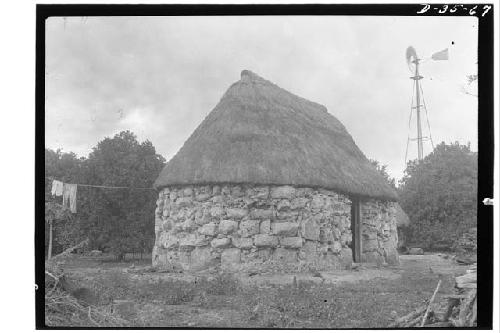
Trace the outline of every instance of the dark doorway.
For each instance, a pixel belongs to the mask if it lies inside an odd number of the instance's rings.
[[[353,257],[353,262],[361,262],[361,221],[360,200],[356,197],[352,197],[351,200],[352,201],[351,208],[351,227],[352,239],[351,246]]]

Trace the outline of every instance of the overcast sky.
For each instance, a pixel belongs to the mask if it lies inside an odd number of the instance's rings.
[[[288,16],[242,17],[154,17],[50,18],[46,24],[46,146],[87,156],[98,141],[127,129],[136,133],[140,142],[148,138],[168,161],[175,154],[193,131],[214,107],[231,84],[239,79],[241,70],[249,69],[293,93],[326,106],[329,112],[342,122],[365,155],[387,165],[392,176],[399,178],[403,175],[412,88],[411,74],[405,60],[406,47],[415,46],[420,58],[449,47],[450,60],[446,61],[426,61],[421,65],[422,82],[434,143],[458,141],[465,144],[470,141],[472,150],[477,150],[477,99],[463,92],[461,87],[466,84],[466,75],[477,73],[477,23],[474,17],[402,17]],[[412,143],[408,152],[409,158],[416,158],[416,144]],[[430,153],[430,143],[424,142],[424,154]],[[424,117],[424,136],[428,133]],[[410,135],[416,136],[414,123]]]

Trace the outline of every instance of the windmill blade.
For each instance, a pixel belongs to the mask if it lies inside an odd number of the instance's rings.
[[[413,61],[417,59],[417,54],[415,48],[411,46],[409,46],[406,51],[406,60],[410,71],[412,71],[413,65]]]

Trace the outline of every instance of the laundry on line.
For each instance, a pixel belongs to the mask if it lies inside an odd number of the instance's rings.
[[[54,196],[61,196],[63,193],[63,187],[64,183],[60,181],[56,180],[54,180],[52,184],[51,194]]]
[[[137,187],[115,186],[94,185],[86,184],[74,184],[64,183],[61,181],[53,179],[52,184],[51,194],[54,196],[63,196],[63,207],[69,207],[72,213],[76,213],[76,206],[77,188],[78,186],[99,188],[118,189],[127,189],[150,190],[156,190],[151,187]]]

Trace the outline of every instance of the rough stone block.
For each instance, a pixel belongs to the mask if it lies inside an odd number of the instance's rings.
[[[201,193],[197,195],[196,198],[197,201],[202,202],[208,200],[211,196],[210,194],[206,193]]]
[[[375,251],[371,252],[367,252],[362,254],[361,257],[362,262],[373,263],[379,264],[383,264],[384,263],[384,259],[382,255]]]
[[[363,239],[366,240],[376,240],[377,238],[377,229],[370,227],[364,227],[362,233]]]
[[[332,229],[328,227],[323,227],[325,228],[320,228],[320,233],[319,238],[320,242],[325,243],[327,243],[331,244],[336,239],[334,236]]]
[[[315,196],[314,196],[311,202],[311,208],[314,209],[321,209],[324,207],[325,203],[324,197],[317,195]]]
[[[291,248],[301,248],[303,243],[303,241],[301,237],[285,237],[280,239],[280,244],[282,247]]]
[[[266,235],[265,235],[260,234],[255,236],[254,240],[254,244],[258,247],[276,247],[278,244],[278,239],[276,236]]]
[[[244,217],[248,215],[248,209],[242,208],[227,208],[226,211],[226,215],[228,218],[240,220]]]
[[[340,261],[343,267],[343,268],[347,269],[351,267],[353,260],[353,256],[351,248],[342,248],[339,255]]]
[[[192,196],[193,194],[193,188],[191,187],[186,187],[185,189],[184,187],[183,194],[184,196],[189,197],[187,196]]]
[[[272,223],[272,233],[279,236],[295,236],[297,235],[298,227],[299,227],[298,223],[286,222],[283,222],[279,223]]]
[[[201,226],[209,222],[210,219],[208,215],[204,211],[200,210],[198,210],[195,214],[194,218],[195,222],[198,226]]]
[[[211,241],[211,246],[215,248],[221,248],[226,247],[230,245],[231,241],[229,238],[216,238]]]
[[[231,195],[234,197],[240,197],[244,195],[246,193],[242,190],[241,186],[237,185],[231,188]]]
[[[338,256],[334,254],[328,253],[327,254],[320,256],[319,261],[318,259],[318,264],[322,267],[330,269],[339,269],[343,266],[342,262]]]
[[[269,195],[269,187],[267,186],[258,186],[260,187],[255,187],[253,190],[252,196],[255,198],[260,199],[267,199]]]
[[[304,197],[312,195],[312,194],[314,191],[314,189],[309,187],[299,187],[301,188],[296,188],[295,195],[297,197]]]
[[[210,213],[212,217],[217,218],[221,218],[224,213],[224,209],[222,207],[218,206],[214,206],[210,209]]]
[[[234,248],[230,248],[223,250],[223,251],[221,255],[221,263],[223,267],[225,267],[235,265],[240,263],[241,259],[241,253],[240,249]]]
[[[194,221],[195,220],[188,218],[190,219],[186,219],[182,224],[182,230],[187,231],[191,231],[197,228],[197,226]]]
[[[208,245],[209,243],[210,238],[204,235],[198,235],[196,236],[195,245],[197,247],[199,247]]]
[[[192,198],[190,197],[181,197],[176,200],[175,203],[178,207],[188,207],[192,205]]]
[[[260,234],[269,234],[271,231],[271,221],[269,220],[265,220],[260,223]]]
[[[169,204],[164,204],[164,205],[161,211],[161,215],[164,217],[168,217],[170,215],[171,209],[171,205]]]
[[[333,236],[335,240],[340,240],[341,238],[342,233],[338,228],[334,227],[332,229]]]
[[[363,239],[361,243],[363,252],[368,252],[376,250],[379,248],[379,243],[377,239]]]
[[[163,248],[168,249],[172,249],[176,248],[179,244],[179,240],[175,235],[165,233],[160,236]]]
[[[212,189],[212,194],[215,195],[220,194],[221,190],[220,186],[218,185],[214,185]]]
[[[317,243],[313,241],[305,241],[301,249],[301,253],[303,258],[307,261],[314,262],[318,257],[317,247]]]
[[[289,200],[287,199],[283,199],[276,206],[278,211],[287,210],[291,208],[291,204]]]
[[[330,245],[326,244],[318,244],[317,250],[319,254],[325,255],[327,254],[330,248]]]
[[[229,195],[231,191],[230,190],[230,186],[225,185],[221,187],[221,194],[225,195]]]
[[[274,217],[274,211],[271,209],[252,209],[250,212],[250,216],[254,219],[270,219]]]
[[[199,228],[198,231],[201,234],[210,236],[214,236],[216,233],[217,225],[214,223],[207,223]]]
[[[289,210],[279,211],[276,217],[277,220],[284,220],[289,222],[293,222],[296,221],[300,213],[299,211]]]
[[[282,248],[278,248],[274,250],[273,255],[273,260],[280,262],[288,263],[292,263],[297,261],[297,251],[295,250],[288,249]]]
[[[339,241],[335,241],[330,245],[330,249],[333,253],[337,254],[341,252],[342,248],[342,246],[340,242]]]
[[[221,195],[216,195],[212,197],[212,202],[215,203],[222,203],[224,201],[224,197]]]
[[[397,248],[392,248],[388,249],[385,249],[384,252],[385,260],[388,264],[393,265],[399,265],[400,261],[399,260],[399,255],[396,249]]]
[[[165,221],[164,219],[161,229],[162,231],[167,232],[173,229],[174,223],[172,219],[166,219]]]
[[[186,251],[179,251],[178,254],[178,262],[184,270],[188,270],[190,269],[191,261],[191,257],[190,252]]]
[[[251,238],[233,238],[232,240],[232,244],[236,247],[242,249],[251,249],[253,246],[253,239]]]
[[[310,218],[302,222],[302,226],[301,230],[303,238],[310,240],[314,240],[317,241],[319,240],[320,228],[315,218]]]
[[[307,198],[301,197],[297,197],[299,198],[296,198],[291,201],[290,208],[294,210],[298,209],[302,209],[306,207],[306,206],[309,201]]]
[[[189,250],[196,246],[196,236],[193,234],[188,234],[187,236],[179,240],[179,249],[182,250]]]
[[[259,227],[260,221],[258,220],[247,220],[240,222],[239,229],[239,234],[243,237],[248,237],[259,233]]]
[[[219,232],[225,234],[229,234],[237,230],[238,228],[238,222],[231,220],[222,220],[219,224]]]
[[[352,241],[352,234],[349,232],[344,232],[341,236],[341,241],[342,245],[350,245]]]
[[[207,247],[198,247],[194,249],[191,253],[190,259],[190,270],[202,270],[216,265],[218,261],[212,251],[210,247],[206,246]]]
[[[271,256],[271,251],[273,251],[269,248],[261,248],[263,249],[259,249],[257,253],[258,253],[258,258],[264,261],[269,260]]]
[[[295,188],[291,186],[280,186],[276,187],[273,187],[270,194],[272,198],[284,198],[289,199],[293,197],[295,193]]]

